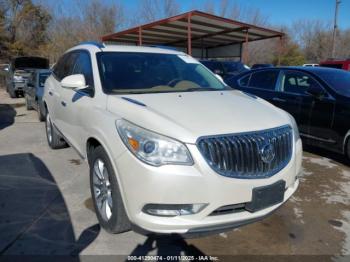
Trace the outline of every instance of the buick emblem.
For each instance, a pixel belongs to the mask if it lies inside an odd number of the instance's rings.
[[[272,162],[274,160],[275,156],[275,149],[273,145],[269,142],[265,143],[260,149],[260,153],[261,159],[264,163],[268,164]]]

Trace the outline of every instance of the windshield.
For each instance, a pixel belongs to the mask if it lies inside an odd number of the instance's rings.
[[[40,87],[44,87],[45,82],[48,77],[50,74],[51,73],[46,73],[44,74],[40,74],[39,77],[39,85]]]
[[[325,71],[321,71],[317,74],[326,82],[327,82],[330,87],[336,92],[341,95],[345,96],[350,97],[350,72],[349,72],[342,70],[329,70]]]
[[[103,87],[106,92],[123,93],[144,93],[167,92],[181,92],[230,89],[213,74],[196,60],[191,57],[186,55],[166,54],[126,52],[99,52],[97,56],[101,80]]]

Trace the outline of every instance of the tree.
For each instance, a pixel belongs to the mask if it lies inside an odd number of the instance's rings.
[[[305,58],[302,52],[297,44],[290,40],[291,39],[287,36],[283,38],[282,45],[280,48],[275,48],[276,52],[275,53],[275,57],[273,63],[278,66],[278,61],[280,57],[280,65],[283,66],[294,66],[303,65],[305,62]]]
[[[40,5],[33,4],[31,0],[3,0],[1,7],[4,17],[3,22],[5,30],[7,33],[7,47],[9,56],[13,56],[29,54],[33,54],[41,45],[46,44],[47,39],[46,34],[47,25],[51,18],[48,12]]]
[[[175,0],[141,0],[140,5],[138,11],[137,10],[138,15],[131,20],[131,22],[133,25],[146,23],[158,20],[164,18],[176,15],[180,13],[180,7],[177,1]]]

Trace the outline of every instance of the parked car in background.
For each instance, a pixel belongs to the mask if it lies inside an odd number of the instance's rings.
[[[307,64],[303,64],[303,67],[312,67],[319,66],[319,64],[315,63],[309,63]]]
[[[223,79],[224,80],[231,77],[247,71],[249,70],[249,67],[238,61],[226,61],[206,60],[200,60],[200,62],[216,74],[220,75]]]
[[[274,67],[274,65],[270,64],[254,64],[251,68],[251,69],[266,68]]]
[[[328,67],[332,68],[341,69],[348,71],[350,71],[350,59],[339,60],[335,60],[331,59],[333,60],[328,60],[320,62],[320,66],[323,67]]]
[[[232,87],[260,97],[285,110],[294,116],[297,122],[304,143],[313,145],[331,150],[350,156],[350,73],[342,70],[320,67],[283,67],[279,68],[260,69],[250,73],[245,73],[228,80],[227,83]]]
[[[223,231],[259,220],[274,211],[290,198],[297,189],[299,182],[298,175],[301,171],[302,145],[295,122],[292,116],[262,100],[253,98],[230,88],[195,59],[182,52],[151,47],[92,44],[80,44],[69,50],[59,59],[45,85],[44,102],[47,108],[46,121],[46,132],[49,146],[54,149],[62,148],[67,141],[89,163],[91,194],[99,223],[110,233],[119,233],[132,228],[142,233],[193,234]]]
[[[28,78],[25,89],[24,88],[25,94],[25,98],[26,106],[27,110],[35,109],[38,113],[38,117],[40,121],[44,121],[45,119],[45,107],[43,103],[42,99],[44,92],[44,85],[47,78],[51,73],[51,71],[47,69],[40,69],[32,71],[31,76]]]
[[[13,59],[10,64],[6,71],[7,71],[6,80],[6,89],[9,94],[11,98],[19,97],[20,95],[24,96],[24,89],[26,85],[26,82],[30,76],[32,70],[39,69],[49,69],[49,60],[45,58],[39,57],[18,57]]]

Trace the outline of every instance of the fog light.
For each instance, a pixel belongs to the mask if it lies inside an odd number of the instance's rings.
[[[148,204],[143,207],[143,212],[148,214],[151,215],[158,216],[171,217],[187,215],[195,214],[203,210],[208,204]]]

